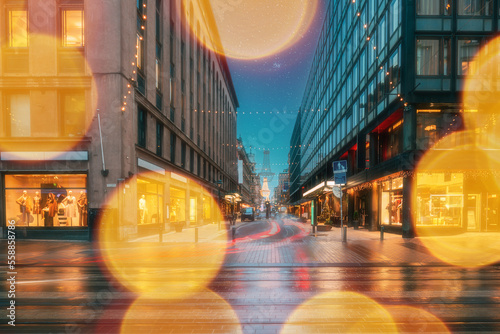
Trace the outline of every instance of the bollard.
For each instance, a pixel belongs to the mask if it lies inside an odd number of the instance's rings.
[[[384,226],[381,226],[380,233],[380,241],[383,241],[384,239]]]
[[[195,227],[195,243],[198,243],[198,227]]]
[[[347,242],[347,226],[343,226],[342,233],[342,242]]]
[[[234,226],[232,228],[232,240],[236,239],[235,238],[235,230],[236,230]]]

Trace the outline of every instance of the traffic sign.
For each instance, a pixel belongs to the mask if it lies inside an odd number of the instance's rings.
[[[346,183],[346,174],[344,173],[340,174],[338,174],[334,175],[334,181],[336,185],[345,185]]]
[[[342,161],[337,161],[333,162],[334,181],[336,185],[339,185],[346,184],[347,163],[347,161],[345,160],[340,160]]]
[[[333,168],[334,174],[345,173],[347,172],[347,161],[345,160],[340,160],[342,161],[337,161],[333,162]]]
[[[342,194],[341,188],[337,186],[334,186],[332,189],[332,191],[335,197],[340,198],[341,198]]]

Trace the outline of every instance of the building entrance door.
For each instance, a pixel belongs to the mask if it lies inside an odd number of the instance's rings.
[[[467,194],[466,209],[467,231],[480,231],[481,223],[481,194]]]
[[[486,231],[500,231],[499,212],[499,207],[498,194],[490,194],[490,192],[487,196],[486,209],[485,207],[486,215]]]

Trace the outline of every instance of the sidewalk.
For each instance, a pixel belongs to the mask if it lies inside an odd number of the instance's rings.
[[[198,242],[220,241],[227,242],[227,236],[230,231],[226,222],[221,222],[221,224],[209,224],[198,226],[184,227],[181,232],[172,231],[163,233],[162,238],[162,242],[169,243],[175,243],[179,242],[183,243],[196,241],[196,236]],[[141,237],[130,240],[130,242],[159,242],[159,234]],[[240,224],[236,224],[237,227]]]

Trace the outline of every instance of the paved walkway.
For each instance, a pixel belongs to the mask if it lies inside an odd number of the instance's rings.
[[[218,224],[210,224],[194,228],[186,228],[180,233],[172,232],[163,234],[161,244],[158,235],[135,239],[130,243],[152,243],[150,247],[161,247],[161,251],[166,254],[174,251],[178,261],[182,261],[183,252],[179,251],[189,245],[191,260],[196,260],[192,255],[200,253],[208,257],[211,250],[219,252],[222,244],[227,250],[223,266],[236,267],[248,267],[257,266],[261,267],[312,266],[436,266],[451,265],[437,258],[425,245],[422,238],[405,239],[396,234],[384,233],[384,241],[380,241],[380,232],[348,228],[347,233],[347,242],[342,242],[341,229],[335,226],[331,231],[324,231],[311,234],[311,226],[286,218],[282,220],[269,220],[270,226],[282,226],[278,234],[271,233],[261,236],[257,239],[239,238],[239,228],[251,223],[236,222],[234,242],[232,235],[233,230],[228,226],[219,228]],[[104,261],[98,250],[99,244],[81,241],[58,241],[24,240],[17,239],[16,244],[16,264],[21,265],[41,264],[46,265],[57,265],[63,263],[83,265],[92,265]],[[3,242],[6,251],[1,252],[0,258],[5,260],[7,243]],[[204,259],[196,259],[197,263]]]

